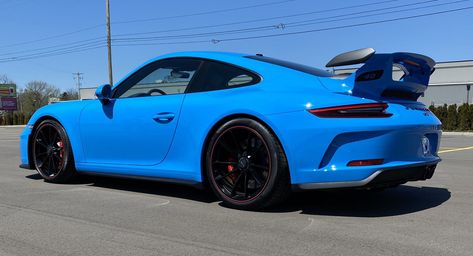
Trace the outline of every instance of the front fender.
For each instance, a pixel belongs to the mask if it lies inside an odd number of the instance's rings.
[[[37,126],[44,120],[49,119],[53,119],[59,122],[65,129],[70,141],[74,157],[75,162],[81,162],[84,156],[82,144],[80,137],[79,126],[79,120],[82,109],[92,101],[75,101],[55,103],[47,105],[37,110],[32,116],[28,122],[26,127],[20,139],[21,148],[22,164],[24,164],[26,159],[22,159],[27,156],[27,152],[22,152],[28,150],[29,150],[29,141]]]

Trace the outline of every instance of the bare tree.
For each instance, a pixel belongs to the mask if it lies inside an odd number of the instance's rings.
[[[70,88],[68,89],[62,93],[60,97],[61,101],[75,100],[79,99],[79,94],[77,90],[72,88]]]
[[[0,84],[16,84],[11,80],[9,79],[7,75],[3,74],[1,75],[0,76]]]
[[[47,104],[50,98],[58,98],[60,95],[60,90],[54,86],[47,83],[43,81],[30,81],[26,86],[24,90],[20,91],[19,99],[22,109],[24,113],[32,113],[41,107]]]

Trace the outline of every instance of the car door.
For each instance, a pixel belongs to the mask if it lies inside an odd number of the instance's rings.
[[[127,165],[155,165],[160,163],[165,157],[173,139],[186,89],[202,61],[192,59],[176,58],[158,61],[145,66],[130,76],[112,90],[112,98],[108,104],[103,104],[98,100],[94,100],[83,109],[79,123],[84,152],[85,160],[88,163]]]

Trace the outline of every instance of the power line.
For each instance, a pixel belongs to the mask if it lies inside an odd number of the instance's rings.
[[[83,40],[66,43],[60,44],[44,47],[24,50],[13,52],[4,53],[0,54],[0,56],[6,56],[18,54],[22,54],[30,52],[34,52],[44,50],[57,48],[61,49],[62,47],[66,47],[66,48],[79,46],[100,42],[106,42],[106,39],[103,37],[96,37],[98,38],[94,38]]]
[[[272,34],[253,36],[241,37],[218,39],[215,40],[214,43],[229,41],[244,40],[262,38],[266,38],[282,36],[301,34],[325,31],[346,28],[364,26],[369,25],[396,21],[401,20],[417,18],[421,17],[437,15],[471,9],[473,8],[473,5],[468,7],[460,8],[428,13],[417,15],[407,16],[388,19],[376,21],[336,26],[325,28],[315,29],[300,31],[282,33],[276,34]],[[0,59],[0,62],[4,62],[28,59],[31,59],[37,57],[41,57],[58,55],[82,51],[104,47],[104,45],[98,45],[94,46],[87,46],[79,47],[75,49],[64,49],[63,51],[55,53],[54,51],[47,53],[42,53],[38,55],[34,56],[21,56],[21,58],[14,58]],[[194,40],[192,41],[183,41],[167,42],[147,44],[115,44],[118,46],[147,45],[175,44],[207,43],[212,41],[206,40]]]
[[[396,11],[391,11],[359,16],[353,17],[346,17],[344,16],[349,16],[389,9],[395,9],[402,7],[412,6],[437,1],[439,0],[430,0],[428,1],[418,2],[405,5],[391,6],[393,7],[375,9],[358,12],[354,12],[346,14],[299,21],[295,22],[281,23],[280,26],[287,27],[294,27],[331,22],[369,17],[405,11],[411,11],[420,9],[429,8],[469,1],[470,0],[459,0],[454,2],[450,2],[419,7],[417,8],[409,8]],[[230,30],[224,31],[203,33],[179,35],[164,36],[158,37],[125,38],[114,39],[115,42],[126,42],[147,41],[169,39],[177,39],[199,37],[221,35],[231,34],[245,32],[256,32],[260,31],[273,30],[278,28],[277,25],[268,25],[266,26],[254,27],[250,28]],[[0,55],[1,56],[9,56],[17,54],[25,54],[25,53],[57,48],[58,51],[62,50],[73,49],[79,47],[97,45],[97,43],[106,41],[101,37],[90,39],[39,48],[6,53]],[[331,19],[329,18],[345,17],[340,19]],[[318,22],[310,22],[312,21],[320,21]]]
[[[57,51],[66,50],[70,47],[72,49],[77,47],[88,46],[95,44],[102,41],[104,37],[98,37],[85,40],[78,41],[50,46],[27,50],[23,50],[19,51],[0,54],[0,56],[9,56],[17,54],[25,54],[31,52],[35,52],[43,50],[52,49],[58,48]],[[392,0],[388,1],[384,0],[386,1],[374,2],[368,4],[364,4],[354,5],[337,8],[321,10],[290,15],[268,18],[269,19],[284,17],[304,15],[323,12],[328,12],[338,10],[342,10],[362,7],[362,6],[379,4],[398,1],[399,0]],[[231,32],[241,32],[260,31],[261,26],[256,28],[245,29],[226,32],[215,33],[215,32],[207,34],[200,34],[203,35],[215,35],[234,34]],[[185,37],[181,35],[176,36],[169,36],[163,37],[167,39]],[[269,26],[264,26],[265,30],[270,29],[274,29],[273,25]],[[125,38],[123,39],[113,40],[118,41],[122,40],[125,41],[130,41],[130,39]],[[74,31],[61,35],[73,34],[79,31]],[[186,37],[191,37],[196,35],[190,34],[192,35],[186,35]],[[243,8],[249,8],[253,6],[240,7]],[[279,3],[278,1],[273,3]],[[52,36],[48,38],[53,38]],[[2,59],[7,59],[6,57]],[[433,1],[439,1],[435,0]]]
[[[289,18],[303,16],[320,13],[324,13],[343,10],[352,9],[368,6],[376,5],[380,4],[396,2],[400,0],[386,0],[384,1],[374,2],[365,4],[361,4],[348,6],[335,8],[321,10],[306,12],[279,16],[264,18],[255,19],[243,21],[233,22],[220,24],[201,26],[196,26],[184,28],[176,29],[172,29],[153,31],[132,33],[116,34],[115,37],[127,36],[134,35],[151,34],[160,33],[181,31],[194,30],[207,28],[211,28],[227,26],[244,24],[265,21],[280,19],[285,18]],[[431,0],[427,2],[435,1],[439,1],[437,0]]]
[[[343,7],[328,9],[281,16],[238,22],[214,25],[178,29],[147,32],[139,33],[119,34],[114,37],[118,37],[128,35],[146,34],[155,33],[169,32],[216,27],[248,23],[271,20],[275,19],[308,15],[312,14],[330,12],[334,11],[358,8],[362,7],[387,3],[399,1],[400,0],[383,0],[385,1],[373,2],[364,4],[352,5]],[[87,31],[101,27],[104,24],[100,24],[73,31],[43,38],[14,44],[0,46],[0,48],[9,48],[29,44],[40,42],[63,37]],[[290,2],[295,0],[286,0],[288,1],[270,2],[270,3],[233,8],[197,13],[164,17],[158,19],[181,18],[197,15],[201,15],[213,13],[233,11],[243,9],[259,7],[286,2]],[[90,41],[100,40],[103,37],[98,37],[85,40],[77,41],[70,43],[56,45],[52,46],[6,53],[0,55],[1,56],[38,51],[40,50],[49,49],[62,46],[66,46],[70,44],[78,44]],[[270,28],[273,26],[266,26],[266,28]],[[439,0],[430,0],[434,2]],[[350,13],[345,15],[351,15]]]
[[[101,25],[96,25],[88,27],[73,31],[55,35],[37,39],[31,40],[13,44],[1,45],[0,48],[8,48],[20,46],[49,40],[59,38],[64,37],[75,34],[80,33],[86,31],[92,30],[103,26],[103,24],[99,24]]]
[[[456,12],[471,9],[473,9],[473,5],[468,7],[460,8],[442,11],[417,15],[402,17],[370,22],[360,23],[333,27],[318,29],[307,30],[294,32],[290,32],[277,34],[273,34],[257,36],[242,37],[236,38],[231,38],[217,40],[220,42],[231,41],[247,40],[252,39],[267,38],[283,36],[303,34],[318,32],[347,28],[364,26],[369,25],[378,24],[396,21],[412,19],[423,17],[431,16],[448,13]]]
[[[96,29],[104,26],[106,24],[99,24],[87,27],[76,30],[51,36],[41,38],[32,40],[24,41],[19,43],[0,45],[0,48],[8,48],[37,43],[37,42],[41,42],[64,37]],[[233,8],[210,11],[205,12],[193,13],[182,15],[170,16],[157,18],[145,19],[148,20],[164,20],[171,19],[182,18],[201,15],[213,14],[223,12],[227,12],[245,9],[260,7],[278,4],[285,2],[291,2],[296,0],[286,0],[284,1],[270,2],[268,3],[256,5],[245,6]],[[111,24],[117,24],[132,23],[143,22],[138,20],[128,20],[130,21],[115,22]]]
[[[330,22],[355,19],[366,17],[381,15],[414,10],[423,9],[458,3],[471,0],[463,0],[419,7],[402,9],[397,11],[390,11],[367,15],[352,17],[348,17],[336,20],[330,18],[343,17],[353,15],[379,11],[389,9],[396,9],[402,7],[412,6],[437,1],[439,0],[429,0],[429,1],[400,5],[387,8],[368,10],[360,12],[351,13],[347,15],[339,15],[321,18],[305,20],[296,22],[282,23],[278,24],[238,29],[202,33],[186,34],[164,36],[148,37],[122,38],[114,39],[115,42],[127,42],[148,41],[172,39],[193,38],[213,36],[233,34],[248,32],[258,32],[270,30],[283,29],[287,28],[288,26],[293,27],[305,26],[313,24]],[[310,22],[317,20],[326,20],[322,22]]]
[[[0,58],[0,61],[7,60],[15,60],[22,59],[25,57],[29,57],[40,56],[52,53],[74,50],[78,50],[86,48],[105,45],[105,42],[96,42],[92,43],[89,43],[81,44],[70,47],[64,47],[52,50],[35,53],[30,54],[20,55],[17,56]]]
[[[127,44],[115,45],[118,46],[144,45],[178,44],[193,43],[211,42],[218,43],[228,41],[236,41],[254,39],[267,38],[284,36],[293,35],[303,34],[326,31],[335,30],[346,28],[366,26],[369,25],[385,23],[403,20],[413,19],[418,18],[437,15],[473,9],[473,5],[468,7],[466,7],[441,11],[422,14],[395,18],[376,21],[360,23],[344,25],[330,27],[324,28],[307,30],[292,32],[288,32],[276,34],[271,34],[255,36],[240,37],[220,39],[214,39],[210,41],[204,40],[191,41],[169,42],[160,43],[140,44]]]
[[[264,3],[260,4],[245,6],[233,8],[219,9],[220,10],[207,11],[195,13],[180,15],[167,16],[154,18],[142,19],[129,20],[125,21],[114,22],[114,24],[122,24],[137,23],[153,21],[164,20],[174,19],[181,18],[189,17],[200,16],[219,13],[223,13],[236,11],[240,10],[256,8],[263,7],[291,2],[297,1],[295,0],[283,0],[285,1],[280,1]]]
[[[46,57],[56,56],[68,54],[73,53],[82,52],[97,49],[107,47],[105,46],[107,45],[103,44],[102,45],[92,46],[62,51],[58,52],[44,53],[31,56],[14,57],[10,58],[0,59],[0,63],[10,62],[15,61],[20,61],[34,59]]]
[[[447,5],[457,4],[458,3],[472,1],[470,0],[458,0],[456,1],[443,3],[424,6],[412,8],[407,8],[395,11],[387,11],[373,14],[361,15],[354,17],[348,18],[344,18],[328,20],[321,21],[319,21],[323,19],[315,19],[303,21],[285,23],[283,24],[289,27],[294,27],[291,25],[299,26],[303,26],[323,23],[341,21],[350,19],[356,19],[376,16],[390,14],[398,12],[412,11],[429,8],[437,7]],[[412,6],[417,4],[409,4],[403,6]],[[360,12],[357,14],[362,14],[365,12]],[[385,8],[381,10],[385,10],[387,8]],[[337,17],[340,17],[344,15],[341,15]],[[434,2],[432,1],[426,1],[429,2]],[[433,0],[436,1],[438,0]],[[318,22],[313,22],[316,21]]]

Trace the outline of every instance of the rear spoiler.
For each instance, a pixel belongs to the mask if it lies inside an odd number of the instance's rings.
[[[346,79],[348,84],[351,85],[350,93],[356,96],[375,98],[400,98],[412,100],[416,100],[428,87],[430,76],[434,71],[435,61],[429,57],[414,53],[400,52],[389,54],[375,54],[374,48],[366,48],[339,54],[327,63],[326,67],[334,67],[364,63],[364,65]],[[393,80],[393,68],[398,68],[405,74],[398,80]]]

